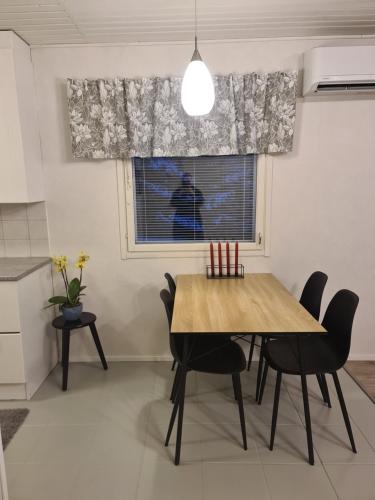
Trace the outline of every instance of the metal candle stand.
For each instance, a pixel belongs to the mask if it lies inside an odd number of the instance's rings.
[[[214,266],[214,274],[211,273],[211,265],[207,265],[206,268],[206,275],[207,279],[233,279],[244,278],[244,267],[242,264],[238,264],[238,268],[237,273],[236,275],[235,272],[236,269],[234,265],[229,266],[230,272],[229,276],[227,273],[227,268],[226,266],[222,266],[222,273],[220,276],[219,271],[219,266],[217,265]]]

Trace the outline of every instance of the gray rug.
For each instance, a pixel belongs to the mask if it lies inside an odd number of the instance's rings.
[[[3,446],[4,451],[11,440],[23,423],[29,413],[29,409],[5,409],[0,411],[0,423]]]

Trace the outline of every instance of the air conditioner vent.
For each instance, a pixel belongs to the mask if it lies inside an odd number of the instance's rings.
[[[369,82],[365,83],[319,83],[315,91],[315,92],[336,91],[351,91],[355,90],[360,91],[375,91],[375,82]]]

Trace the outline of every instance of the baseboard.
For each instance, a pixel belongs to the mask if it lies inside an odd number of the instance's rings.
[[[128,361],[143,362],[149,361],[154,362],[158,361],[167,362],[172,361],[172,356],[167,354],[163,355],[106,355],[107,362],[121,362]],[[69,361],[72,362],[100,362],[99,357],[95,355],[81,355],[79,356],[71,355]],[[349,356],[349,361],[375,361],[375,354],[358,354],[354,353]],[[254,352],[253,361],[258,361],[259,358],[256,352]]]
[[[106,360],[109,362],[114,362],[133,361],[137,362],[144,361],[153,361],[151,362],[160,361],[172,361],[172,355],[106,355]],[[71,355],[69,359],[70,362],[100,362],[99,357],[94,355],[83,355],[77,356]]]
[[[354,353],[349,355],[349,361],[375,361],[375,354],[358,354]]]

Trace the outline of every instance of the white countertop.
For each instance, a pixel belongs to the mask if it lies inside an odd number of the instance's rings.
[[[0,259],[0,281],[17,281],[43,266],[51,262],[51,257],[5,257]]]

